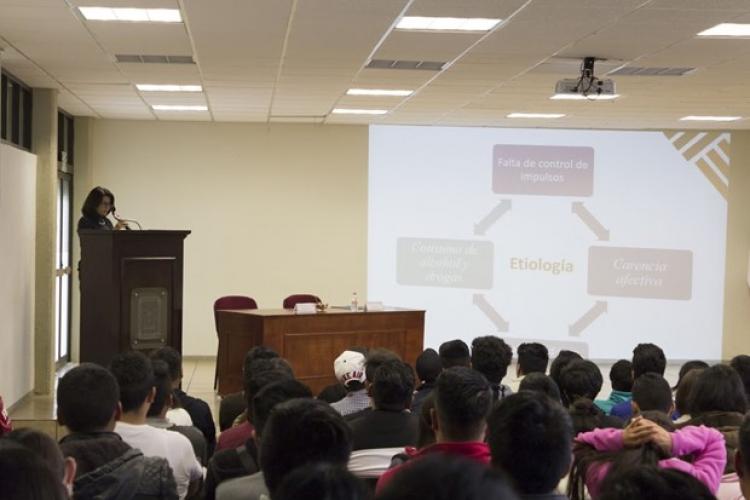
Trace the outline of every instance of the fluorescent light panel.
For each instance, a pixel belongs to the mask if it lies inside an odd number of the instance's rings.
[[[740,121],[743,118],[739,116],[705,116],[691,115],[680,118],[680,121],[701,121],[722,122]]]
[[[579,94],[556,94],[552,96],[551,95],[550,99],[557,100],[613,100],[621,96],[618,94],[590,94],[586,96]]]
[[[93,21],[157,22],[174,23],[182,23],[182,17],[179,9],[155,9],[133,8],[90,7],[79,7],[79,10],[86,20]]]
[[[202,92],[202,85],[188,85],[166,84],[136,84],[137,90],[144,92]]]
[[[465,18],[443,17],[427,17],[405,16],[396,24],[396,29],[409,30],[440,31],[489,31],[502,21],[501,19],[481,18]]]
[[[153,105],[152,108],[157,111],[207,111],[207,106],[203,105]]]
[[[349,114],[372,115],[383,115],[387,113],[387,110],[375,109],[360,109],[338,108],[334,108],[332,111],[333,114]]]
[[[517,118],[540,119],[552,119],[561,118],[565,116],[565,114],[553,113],[520,113],[511,113],[507,115],[507,118]]]
[[[413,92],[413,90],[400,90],[378,89],[370,89],[352,88],[347,91],[347,95],[362,96],[392,96],[403,97],[411,95]]]
[[[701,32],[696,36],[705,37],[732,38],[742,37],[750,39],[750,24],[722,23]]]

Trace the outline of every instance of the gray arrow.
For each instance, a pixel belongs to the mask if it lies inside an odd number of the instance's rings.
[[[569,326],[569,335],[579,337],[583,331],[594,322],[597,318],[608,310],[608,303],[605,301],[597,301],[593,307],[588,311],[577,321],[573,324]]]
[[[509,200],[502,200],[493,210],[478,223],[474,225],[474,235],[484,235],[489,228],[507,212],[511,210],[512,206],[512,202]]]
[[[502,317],[485,298],[482,294],[473,294],[473,302],[488,318],[496,327],[499,332],[509,332],[509,322],[505,321]]]
[[[578,216],[589,228],[597,237],[599,241],[609,241],[610,235],[609,230],[604,227],[583,204],[582,202],[572,202],[572,212]]]

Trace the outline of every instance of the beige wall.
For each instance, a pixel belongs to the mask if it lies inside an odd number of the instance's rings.
[[[186,239],[183,330],[185,355],[212,355],[217,351],[212,309],[213,299],[226,294],[251,294],[263,308],[281,307],[282,298],[291,293],[314,292],[333,305],[347,303],[353,290],[365,295],[366,280],[368,128],[356,126],[331,126],[115,121],[92,120],[80,138],[87,138],[76,163],[76,207],[80,207],[89,188],[102,184],[115,192],[117,209],[122,216],[139,220],[147,229],[189,229],[194,232]]]

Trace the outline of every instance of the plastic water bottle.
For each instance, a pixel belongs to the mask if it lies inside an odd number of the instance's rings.
[[[358,297],[356,292],[353,292],[351,300],[350,309],[350,310],[354,312],[358,311]]]

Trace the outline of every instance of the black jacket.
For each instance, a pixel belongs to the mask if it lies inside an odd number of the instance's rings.
[[[207,457],[209,458],[213,455],[216,444],[216,430],[215,423],[208,405],[205,401],[190,396],[179,388],[175,393],[181,405],[189,414],[193,422],[193,426],[200,430],[206,439],[207,451]]]
[[[255,473],[259,471],[259,464],[257,448],[254,440],[250,439],[243,445],[235,449],[229,449],[218,451],[210,460],[207,469],[204,492],[204,500],[214,500],[217,488],[220,483],[236,477],[247,476]]]
[[[132,448],[115,433],[104,433],[75,433],[67,436],[61,440],[60,447],[65,457],[74,457],[78,465],[74,487],[74,497],[78,500],[178,500],[175,480],[166,459],[155,457],[145,457],[140,450]]]
[[[374,409],[349,422],[352,432],[352,438],[353,450],[403,447],[416,445],[419,435],[419,427],[418,418],[409,411],[390,411]]]
[[[105,217],[100,217],[94,218],[83,216],[78,220],[77,230],[97,230],[101,229],[106,230],[113,230],[113,226],[110,220]]]

